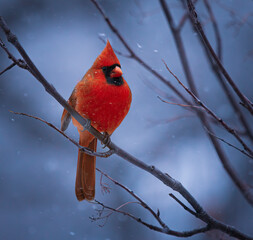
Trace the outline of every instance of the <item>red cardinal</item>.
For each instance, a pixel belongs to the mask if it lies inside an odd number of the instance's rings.
[[[80,114],[91,121],[91,125],[99,131],[111,135],[117,127],[118,127],[129,111],[132,97],[130,88],[122,76],[122,72],[120,63],[108,40],[106,46],[102,52],[97,58],[91,68],[87,72],[81,81],[75,87],[68,101],[69,104]],[[96,157],[90,156],[79,150],[77,168],[75,190],[76,196],[79,201],[85,200],[93,200],[95,196],[95,169]],[[73,124],[77,127],[80,136],[79,143],[82,146],[87,147],[95,151],[97,146],[97,139],[91,134],[87,130],[83,131],[83,127],[72,117]],[[61,120],[61,129],[65,131],[71,119],[71,115],[64,109]]]

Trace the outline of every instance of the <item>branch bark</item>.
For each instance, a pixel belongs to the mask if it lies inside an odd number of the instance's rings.
[[[251,101],[242,93],[232,79],[229,74],[224,67],[212,47],[208,39],[205,34],[201,24],[198,19],[197,12],[196,14],[195,8],[192,1],[190,0],[185,0],[187,1],[189,13],[194,25],[196,31],[200,36],[203,42],[203,43],[210,53],[214,61],[215,61],[221,72],[234,91],[245,105],[249,112],[253,115],[253,105]]]
[[[178,82],[185,90],[194,100],[196,103],[197,104],[200,106],[211,116],[218,122],[231,134],[238,140],[244,148],[249,154],[250,158],[253,158],[253,152],[241,138],[234,129],[227,125],[227,124],[224,120],[219,117],[202,102],[198,97],[181,82],[178,78],[169,68],[165,62],[164,63],[167,69],[170,73]]]
[[[106,158],[112,155],[115,152],[112,150],[110,150],[106,152],[101,153],[97,152],[95,152],[92,150],[88,148],[82,146],[74,140],[68,136],[66,134],[51,123],[48,122],[38,117],[30,115],[25,113],[21,113],[12,111],[9,111],[12,113],[18,115],[24,116],[35,119],[36,120],[40,121],[46,124],[50,127],[52,128],[62,135],[75,145],[81,150],[87,154],[91,156],[102,157],[102,158]]]
[[[192,92],[198,97],[198,93],[194,81],[189,65],[186,54],[182,39],[179,31],[176,29],[174,21],[165,0],[159,0],[167,20],[175,41],[178,51],[180,59],[182,63],[183,69],[185,73],[186,78]],[[230,162],[218,141],[212,134],[208,134],[209,139],[210,139],[225,170],[238,188],[242,194],[251,206],[253,206],[253,193],[249,186],[240,178],[235,170],[232,166]],[[201,111],[197,111],[200,120],[205,129],[209,132],[214,132],[211,127],[205,115]]]
[[[206,232],[212,230],[212,228],[209,224],[204,227],[199,228],[188,231],[176,231],[169,228],[161,219],[159,209],[157,213],[146,203],[131,190],[129,189],[125,186],[112,178],[105,173],[98,169],[95,169],[98,171],[104,176],[106,177],[115,184],[120,187],[127,192],[138,201],[136,202],[128,202],[116,208],[107,206],[99,201],[95,200],[95,202],[101,206],[102,206],[102,210],[100,211],[99,212],[99,216],[96,218],[93,217],[92,220],[100,220],[105,218],[107,219],[111,214],[113,212],[116,212],[127,216],[147,227],[151,229],[152,230],[166,234],[178,237],[187,237]],[[148,223],[144,221],[140,218],[133,215],[128,212],[127,212],[120,210],[122,207],[127,205],[130,203],[137,203],[143,207],[145,209],[152,214],[152,215],[156,220],[159,223],[160,227],[155,226]],[[112,212],[108,214],[104,216],[102,216],[103,210],[104,209],[108,209]],[[182,204],[173,194],[172,196],[181,204]],[[194,211],[190,210],[194,216],[196,216],[196,213]],[[187,211],[190,209],[185,206],[185,208]]]
[[[201,36],[198,33],[198,38],[200,42],[203,47],[205,53],[209,64],[213,72],[216,76],[219,82],[231,105],[239,119],[247,134],[247,136],[253,143],[253,134],[251,129],[245,117],[234,96],[227,83],[224,79],[222,75],[219,70],[219,68],[215,62],[214,61],[210,53],[203,43]],[[216,34],[217,44],[217,53],[220,60],[222,55],[221,52],[221,38],[218,29],[219,28],[214,26],[216,26],[216,21],[210,5],[208,1],[209,0],[204,0],[204,2],[210,14],[212,20],[213,18],[213,23]],[[195,29],[194,22],[190,17],[190,22],[193,28],[194,29]],[[181,0],[186,9],[187,9],[187,7],[185,3],[185,0]]]

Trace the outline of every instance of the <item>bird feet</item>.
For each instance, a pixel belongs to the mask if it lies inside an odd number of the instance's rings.
[[[102,135],[103,133],[104,138],[102,142],[100,143],[104,146],[102,148],[104,149],[105,148],[109,145],[111,141],[110,136],[107,132],[103,132]]]

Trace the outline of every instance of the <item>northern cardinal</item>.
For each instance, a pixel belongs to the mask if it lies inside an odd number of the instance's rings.
[[[86,73],[80,82],[77,83],[68,101],[69,104],[80,114],[91,121],[91,125],[99,131],[111,135],[120,124],[127,114],[130,108],[132,97],[131,91],[127,83],[122,76],[122,72],[120,63],[108,40],[106,46],[97,58],[90,69]],[[95,179],[96,157],[87,155],[79,149],[76,177],[75,190],[76,196],[79,201],[86,200],[93,200],[95,196]],[[72,122],[77,128],[80,136],[79,143],[82,146],[87,147],[95,151],[97,146],[97,139],[91,134],[87,130],[83,131],[83,127],[72,117]],[[61,130],[65,131],[67,128],[71,119],[71,115],[64,109],[61,120]]]

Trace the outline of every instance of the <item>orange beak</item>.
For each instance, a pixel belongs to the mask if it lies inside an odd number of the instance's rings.
[[[113,78],[122,76],[123,73],[122,72],[121,68],[117,66],[111,71],[110,77]]]

